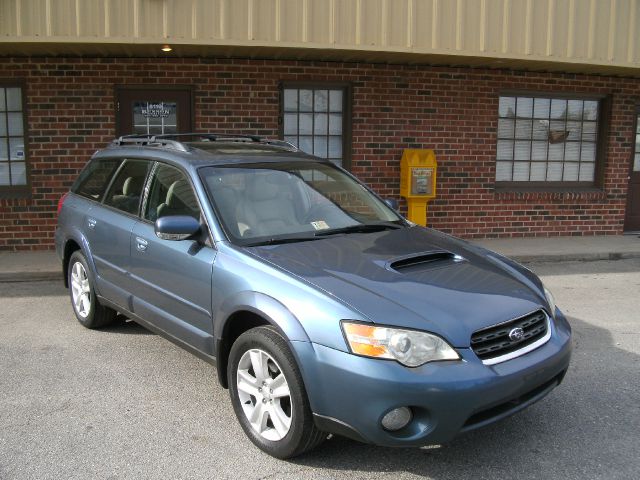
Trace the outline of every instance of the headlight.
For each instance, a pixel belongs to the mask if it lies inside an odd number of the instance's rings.
[[[551,317],[555,318],[555,313],[556,307],[555,300],[553,295],[547,288],[543,286],[544,290],[545,296],[549,305]]]
[[[375,326],[366,324],[343,321],[342,326],[351,351],[356,354],[369,357],[395,360],[406,366],[413,367],[419,366],[429,362],[443,360],[457,360],[461,357],[448,343],[438,336],[424,332],[386,327]]]

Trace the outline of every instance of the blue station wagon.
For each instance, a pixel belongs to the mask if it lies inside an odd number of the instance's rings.
[[[106,328],[120,313],[215,365],[221,386],[229,389],[232,404],[242,428],[257,447],[278,458],[291,458],[317,446],[331,433],[382,446],[420,446],[447,442],[459,434],[494,422],[532,405],[560,384],[568,368],[571,352],[571,328],[549,292],[533,272],[502,256],[437,231],[412,224],[350,174],[326,160],[307,155],[286,142],[251,136],[220,134],[189,134],[185,135],[121,137],[94,155],[60,203],[56,242],[76,319],[87,328]]]

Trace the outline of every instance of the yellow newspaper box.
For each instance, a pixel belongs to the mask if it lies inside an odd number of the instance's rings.
[[[401,172],[400,195],[406,199],[408,206],[408,219],[413,222],[426,227],[426,222],[427,202],[436,197],[436,179],[437,163],[433,150],[421,149],[405,149],[401,161]]]

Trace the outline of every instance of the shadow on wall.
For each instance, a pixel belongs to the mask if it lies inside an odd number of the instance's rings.
[[[615,347],[610,332],[574,318],[570,318],[574,333],[574,357],[564,382],[547,397],[523,412],[491,426],[462,435],[449,444],[434,448],[412,449],[397,449],[374,447],[335,436],[315,451],[292,462],[300,465],[340,471],[353,471],[353,478],[372,478],[382,472],[393,475],[389,478],[421,477],[437,479],[490,479],[640,478],[640,466],[637,459],[640,427],[640,356]]]

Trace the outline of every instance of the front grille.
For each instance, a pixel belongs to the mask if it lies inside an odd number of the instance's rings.
[[[472,334],[471,341],[471,347],[476,355],[482,360],[488,360],[505,355],[523,348],[533,343],[542,338],[547,334],[548,326],[547,316],[544,311],[540,310],[535,312],[508,322],[497,325],[480,330]],[[511,339],[508,334],[517,328],[521,328],[523,332],[522,338],[517,339]]]

